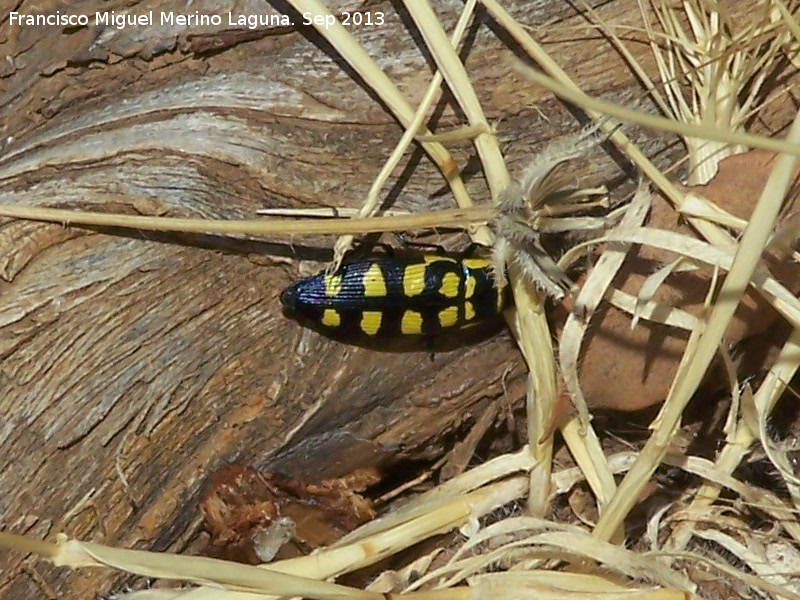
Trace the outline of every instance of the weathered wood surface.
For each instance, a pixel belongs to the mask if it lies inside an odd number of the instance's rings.
[[[523,396],[524,367],[507,333],[438,355],[432,364],[426,351],[391,355],[339,344],[300,329],[282,317],[277,294],[299,274],[317,270],[329,256],[332,239],[297,239],[292,245],[132,232],[91,232],[52,225],[5,222],[0,225],[0,411],[0,528],[51,538],[56,533],[128,547],[181,551],[196,548],[199,493],[213,469],[234,461],[277,468],[291,476],[313,478],[336,474],[404,449],[421,456],[437,454],[442,434],[459,426],[505,393],[512,402]],[[245,218],[261,207],[358,206],[402,131],[313,32],[277,29],[249,42],[207,27],[11,27],[5,13],[0,22],[0,139],[0,202],[177,216]],[[512,170],[541,144],[577,129],[575,119],[561,104],[514,73],[507,39],[495,22],[485,18],[469,37],[467,65],[490,122],[494,122]],[[528,25],[587,91],[621,99],[640,98],[640,91],[614,51],[566,2],[504,1],[518,20]],[[385,26],[352,28],[356,37],[414,103],[422,96],[431,71],[396,4],[370,1],[369,11],[385,13]],[[0,595],[9,598],[84,598],[118,588],[122,579],[108,572],[64,572],[15,554],[0,554]],[[452,206],[440,175],[417,151],[399,168],[389,195],[396,207],[414,210]],[[186,2],[93,2],[67,7],[57,2],[16,2],[18,12],[186,11]],[[268,12],[267,2],[199,0],[190,10],[218,14]],[[469,147],[463,144],[452,151],[460,166],[467,166],[468,188],[478,202],[490,200]],[[636,1],[620,0],[599,7],[603,19],[622,25],[636,22]],[[455,0],[434,3],[449,31],[463,4]],[[451,106],[443,105],[434,124],[441,130],[460,123]],[[358,2],[328,2],[335,12],[360,6]],[[214,53],[193,53],[215,39],[223,44]],[[664,136],[648,144],[652,152],[666,147]],[[633,47],[649,65],[642,45]]]

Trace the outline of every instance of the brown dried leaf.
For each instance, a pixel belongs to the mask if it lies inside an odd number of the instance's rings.
[[[327,480],[317,484],[309,484],[275,473],[258,471],[247,466],[233,465],[216,471],[201,504],[206,528],[213,537],[206,551],[213,556],[254,564],[265,561],[265,553],[282,558],[304,554],[314,549],[331,544],[360,525],[374,518],[375,514],[370,502],[357,493],[376,483],[380,478],[374,469],[361,469],[343,478]],[[283,544],[284,540],[290,540],[291,544]],[[275,547],[273,552],[264,549]]]

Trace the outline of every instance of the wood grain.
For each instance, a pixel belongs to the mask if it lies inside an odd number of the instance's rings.
[[[336,476],[362,464],[387,463],[397,456],[439,456],[445,435],[481,414],[491,401],[523,398],[525,370],[507,333],[428,358],[428,352],[384,353],[336,343],[304,330],[282,316],[277,294],[293,279],[321,268],[330,257],[332,238],[297,239],[291,245],[207,237],[77,229],[4,221],[0,226],[0,480],[0,528],[52,539],[56,533],[133,548],[193,552],[199,547],[197,502],[211,472],[223,465],[238,461],[308,479]],[[0,202],[153,215],[244,218],[263,207],[358,206],[403,131],[314,31],[280,28],[259,32],[201,27],[75,28],[11,26],[5,17],[0,27],[0,125]],[[497,25],[482,12],[463,49],[468,70],[513,171],[518,172],[532,152],[580,126],[570,110],[516,74],[511,60],[520,53]],[[566,2],[503,1],[589,93],[642,106],[640,89],[613,48]],[[384,27],[354,27],[353,34],[413,103],[419,100],[430,77],[430,62],[397,2],[369,2],[365,10],[385,13]],[[110,572],[68,572],[16,554],[0,553],[0,596],[11,598],[85,598],[119,589],[129,579]],[[453,206],[440,174],[418,150],[400,166],[385,197],[398,209],[418,210]],[[80,4],[80,11],[186,11],[185,1],[91,0]],[[471,147],[459,144],[452,150],[476,202],[490,201]],[[198,0],[190,10],[218,14],[272,10],[264,1]],[[604,20],[623,26],[639,23],[635,0],[614,0],[597,8]],[[673,139],[632,131],[631,135],[662,162],[682,152]],[[459,113],[445,98],[429,125],[439,131],[460,125]],[[15,9],[22,13],[67,11],[60,1],[21,1]],[[463,6],[457,0],[440,0],[434,6],[449,31]],[[601,157],[596,166],[597,179],[622,179],[622,171],[611,159]],[[647,69],[653,67],[644,44],[631,45]],[[335,13],[362,3],[330,1]]]

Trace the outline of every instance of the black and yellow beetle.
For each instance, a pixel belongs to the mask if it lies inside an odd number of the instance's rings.
[[[296,281],[282,292],[280,298],[286,313],[306,326],[338,338],[368,338],[384,340],[406,336],[423,336],[429,339],[443,333],[482,322],[499,314],[509,303],[508,286],[496,287],[490,261],[482,258],[457,258],[435,255],[426,255],[419,257],[386,257],[346,262],[337,272],[330,274],[322,273]]]

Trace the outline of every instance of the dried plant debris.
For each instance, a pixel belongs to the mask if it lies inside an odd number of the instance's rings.
[[[344,478],[323,481],[318,484],[307,484],[272,472],[261,472],[246,466],[233,465],[215,472],[201,504],[206,529],[212,536],[206,552],[212,556],[252,564],[256,564],[303,554],[320,547],[330,545],[361,524],[374,518],[375,514],[370,502],[358,493],[379,480],[378,473],[372,469],[362,469]]]
[[[518,182],[511,183],[504,191],[498,203],[499,217],[491,224],[496,237],[493,249],[495,276],[500,285],[504,284],[508,266],[512,264],[518,267],[523,277],[547,295],[560,300],[575,285],[551,256],[542,239],[546,233],[558,232],[563,240],[565,234],[570,233],[578,239],[598,235],[598,230],[608,225],[605,218],[587,215],[588,210],[605,205],[604,189],[587,189],[576,186],[582,166],[581,160],[600,141],[589,133],[567,139],[535,156]],[[591,202],[599,196],[603,197],[602,202]]]
[[[748,121],[760,110],[786,63],[781,59],[795,37],[780,14],[777,2],[755,2],[745,19],[737,19],[710,0],[685,0],[679,3],[650,1],[658,25],[649,20],[649,11],[642,10],[650,43],[663,85],[663,92],[647,79],[653,97],[664,112],[683,122],[710,126],[731,131],[743,131]],[[716,172],[719,162],[726,157],[747,150],[742,145],[714,142],[706,139],[686,137],[685,142],[689,153],[689,184],[707,183]],[[785,10],[792,14],[800,4],[791,0],[785,3]]]
[[[629,240],[627,253],[589,324],[580,346],[578,381],[589,406],[622,410],[637,410],[664,401],[686,346],[689,332],[704,313],[708,294],[719,274],[715,256],[730,261],[734,251],[733,245],[726,250],[698,241],[694,233],[661,197],[654,196],[644,227],[611,228],[603,239]],[[718,175],[705,186],[686,189],[697,197],[705,197],[730,224],[746,222],[754,203],[764,186],[775,154],[756,150],[726,158],[721,164]],[[747,350],[750,340],[764,350],[764,340],[754,336],[766,336],[778,319],[778,314],[755,290],[749,289],[727,330],[726,342],[740,354],[755,355]],[[588,318],[583,297],[586,283],[582,278],[580,297],[565,296],[554,308],[552,318],[560,340],[562,361],[575,352],[565,352],[572,344],[574,334],[564,328],[566,323]],[[800,266],[784,247],[764,254],[764,267],[793,294],[800,290]],[[743,377],[757,373],[765,366],[768,355],[761,351],[758,363],[738,363]],[[790,219],[796,212],[796,191],[785,202],[783,219]],[[610,248],[598,248],[595,269],[602,265],[601,258]]]
[[[723,3],[707,0],[686,0],[678,2],[666,2],[662,0],[638,0],[643,23],[644,42],[650,45],[659,78],[654,78],[647,64],[634,52],[633,45],[623,40],[621,33],[628,32],[627,26],[605,21],[585,1],[582,6],[594,19],[598,28],[610,39],[663,114],[668,115],[683,139],[688,152],[688,184],[706,184],[715,174],[720,161],[728,156],[759,146],[743,139],[747,129],[768,104],[782,98],[791,87],[779,82],[785,82],[790,63],[796,64],[798,47],[796,15],[800,4],[797,0],[753,2],[744,18]],[[695,127],[696,131],[677,129],[684,125]],[[716,136],[708,132],[735,135]]]

